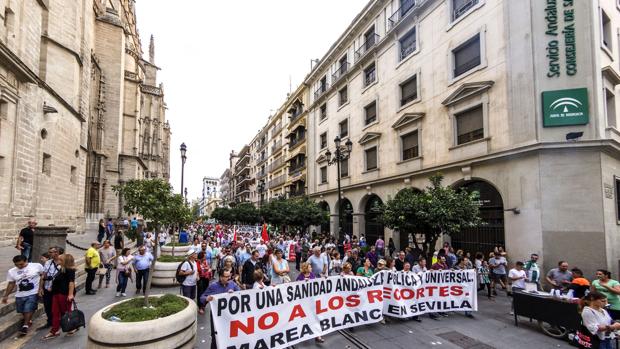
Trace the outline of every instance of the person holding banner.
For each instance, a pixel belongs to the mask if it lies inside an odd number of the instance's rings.
[[[313,274],[311,270],[311,265],[307,262],[305,262],[301,264],[301,271],[297,278],[296,277],[296,281],[301,281],[315,279],[315,275]]]
[[[241,290],[240,289],[237,284],[231,280],[232,274],[230,270],[226,269],[220,274],[217,282],[210,284],[206,291],[200,296],[201,305],[204,307],[206,304],[214,299],[214,295],[226,293],[230,293]],[[210,311],[211,337],[211,349],[217,349],[216,338],[216,333],[214,328],[213,315]]]

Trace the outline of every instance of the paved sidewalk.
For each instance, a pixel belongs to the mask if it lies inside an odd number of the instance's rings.
[[[9,269],[13,267],[12,258],[20,253],[13,245],[9,246],[0,247],[0,282],[4,280]],[[67,239],[78,246],[88,248],[92,241],[96,240],[97,232],[87,232],[83,234],[71,234],[67,236]],[[76,248],[68,244],[66,245],[67,253],[72,254],[77,260],[84,255],[85,251]],[[33,256],[33,262],[39,262],[39,256]]]

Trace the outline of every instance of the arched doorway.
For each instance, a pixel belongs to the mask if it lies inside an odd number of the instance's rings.
[[[383,204],[382,200],[376,195],[372,194],[367,200],[364,211],[365,215],[365,234],[367,243],[371,246],[375,244],[376,241],[379,237],[384,238],[384,225],[380,221],[381,211]]]
[[[469,192],[477,191],[480,195],[480,216],[484,224],[474,228],[464,228],[458,233],[451,235],[452,245],[455,249],[460,249],[469,252],[473,255],[477,252],[481,252],[486,255],[493,250],[495,246],[505,246],[504,211],[502,197],[495,187],[485,181],[479,180],[471,180],[459,186]]]
[[[324,211],[327,216],[327,220],[323,223],[320,226],[320,232],[323,233],[330,233],[330,209],[329,205],[326,201],[323,201],[319,202],[319,208]]]
[[[351,203],[347,198],[343,198],[339,208],[340,212],[342,212],[342,223],[341,230],[343,234],[347,234],[352,237],[353,227],[353,207]]]

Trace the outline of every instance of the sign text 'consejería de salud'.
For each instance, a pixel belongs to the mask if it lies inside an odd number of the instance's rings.
[[[546,51],[546,55],[548,63],[547,77],[552,78],[560,77],[562,72],[561,63],[561,56],[564,56],[565,64],[564,70],[567,75],[572,76],[576,75],[577,71],[575,28],[575,17],[574,0],[546,0],[545,14],[546,28],[545,34],[551,39],[547,42]],[[562,41],[563,45],[559,42]]]

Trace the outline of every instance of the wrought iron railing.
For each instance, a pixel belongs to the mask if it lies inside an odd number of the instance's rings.
[[[332,84],[334,84],[343,76],[348,72],[350,64],[346,61],[341,63],[337,70],[332,75]]]
[[[314,93],[314,98],[317,99],[321,96],[327,91],[328,87],[328,83],[326,81],[325,83],[321,83],[317,89]]]
[[[388,22],[388,30],[390,30],[396,26],[415,6],[417,2],[416,0],[406,0],[402,2],[401,7],[397,10],[389,17]]]
[[[365,54],[378,44],[380,37],[378,34],[374,33],[369,35],[366,40],[362,45],[362,46],[355,51],[355,56],[356,62],[360,60],[364,57]]]

